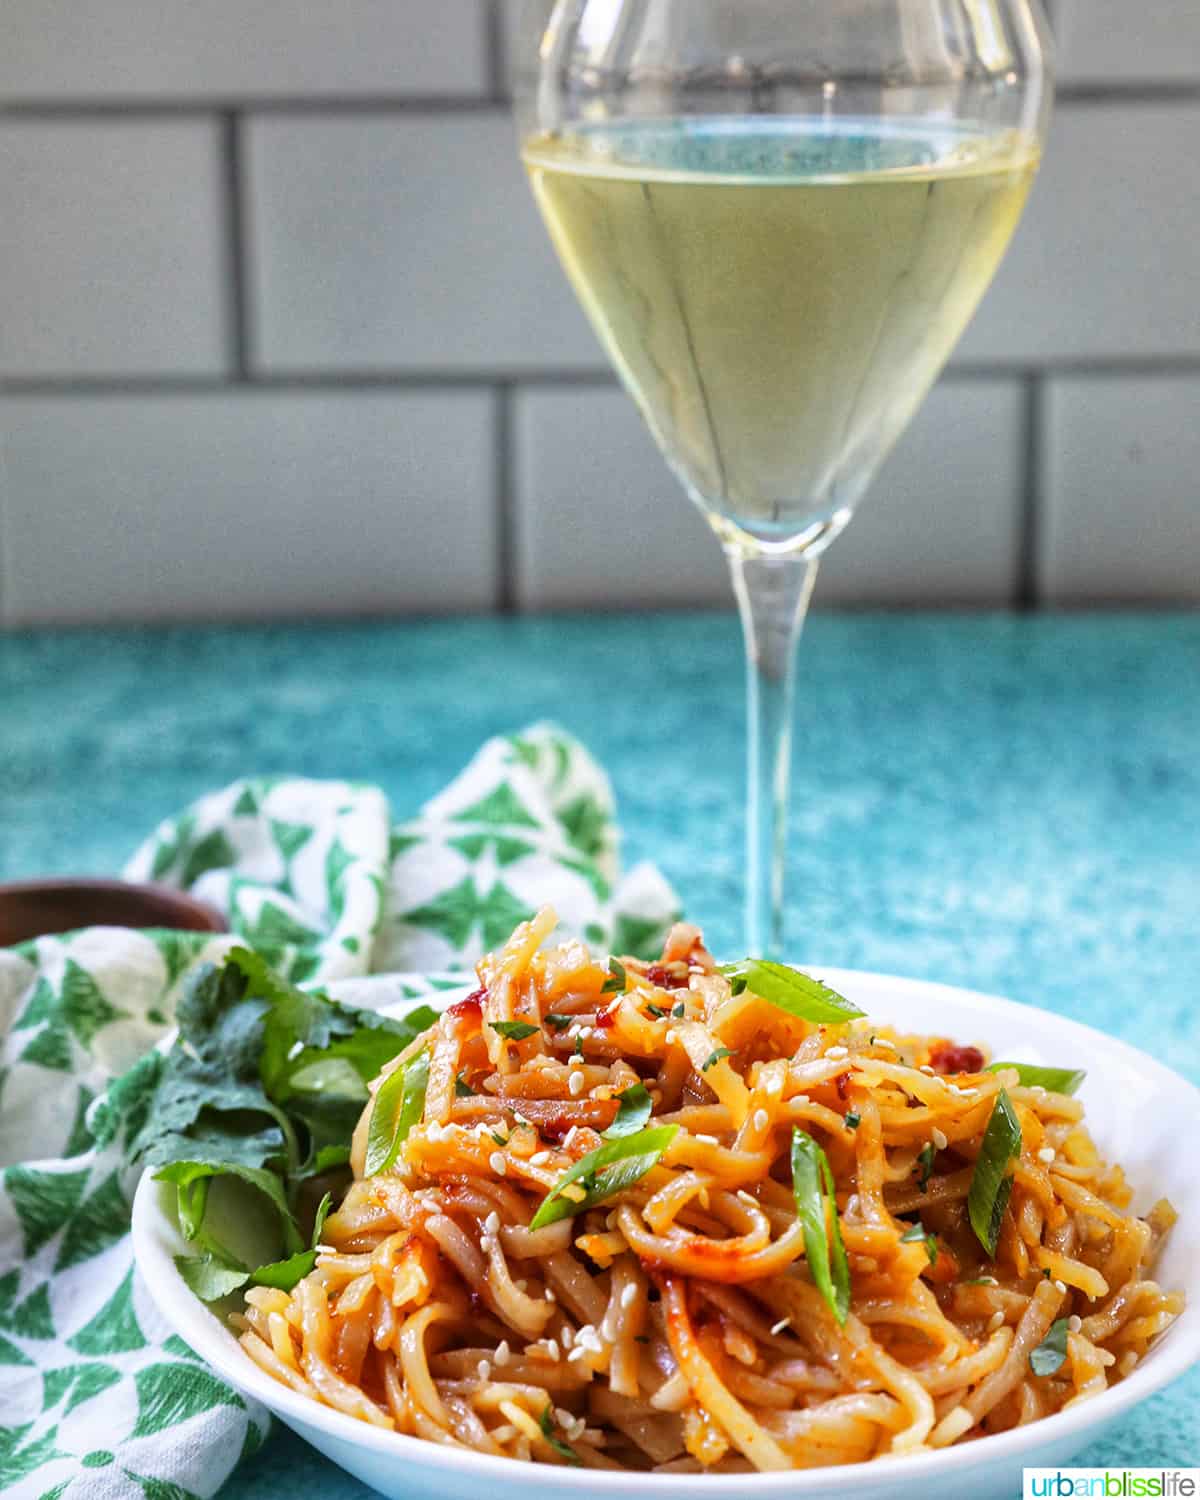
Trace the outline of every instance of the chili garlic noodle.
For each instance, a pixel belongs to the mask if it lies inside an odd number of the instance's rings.
[[[588,1467],[727,1472],[841,1464],[967,1441],[1035,1420],[1095,1394],[1126,1375],[1184,1305],[1152,1280],[1153,1264],[1175,1215],[1166,1201],[1135,1217],[1121,1169],[1100,1160],[1073,1096],[1024,1081],[1030,1070],[987,1071],[982,1053],[937,1037],[902,1036],[865,1018],[809,1021],[754,992],[755,972],[721,975],[694,928],[676,927],[658,964],[598,962],[576,941],[543,950],[556,918],[545,909],[478,967],[480,985],[386,1067],[354,1138],[354,1184],[324,1226],[316,1268],[291,1291],[253,1287],[235,1321],[254,1362],[294,1390],[376,1426],[489,1454]]]

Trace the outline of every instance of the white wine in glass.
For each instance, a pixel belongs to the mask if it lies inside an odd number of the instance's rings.
[[[534,193],[564,267],[600,339],[675,473],[712,525],[729,558],[748,644],[750,732],[746,942],[751,953],[779,953],[783,942],[783,899],[795,649],[821,553],[847,524],[873,475],[937,377],[1003,258],[1037,170],[1050,97],[1045,28],[1031,0],[533,0],[526,21],[526,48],[535,61],[518,76],[523,155]]]

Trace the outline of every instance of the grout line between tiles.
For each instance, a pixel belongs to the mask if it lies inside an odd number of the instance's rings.
[[[224,227],[225,233],[226,279],[231,367],[238,383],[246,383],[250,377],[247,290],[247,248],[245,231],[241,123],[237,112],[229,111],[221,116]]]
[[[1033,612],[1042,608],[1039,557],[1044,502],[1043,485],[1044,420],[1043,406],[1044,375],[1033,372],[1024,381],[1021,431],[1023,448],[1020,476],[1018,553],[1017,558],[1015,607],[1021,612]]]

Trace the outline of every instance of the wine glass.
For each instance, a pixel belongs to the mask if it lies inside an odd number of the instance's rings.
[[[846,526],[872,477],[937,377],[1004,255],[1038,166],[1052,96],[1051,49],[1039,0],[529,0],[518,39],[514,78],[523,161],[553,243],[591,323],[670,465],[726,551],[744,630],[748,665],[747,950],[754,955],[781,955],[796,648],[822,553]]]

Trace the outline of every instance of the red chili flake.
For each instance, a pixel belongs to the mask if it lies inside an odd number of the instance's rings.
[[[847,1097],[850,1074],[848,1071],[837,1075],[834,1080],[837,1093],[840,1100],[845,1101]]]
[[[956,1073],[978,1073],[984,1068],[984,1056],[978,1048],[971,1046],[958,1046],[948,1042],[937,1042],[931,1051],[930,1064],[937,1073],[945,1075]]]
[[[598,1012],[595,1018],[595,1028],[598,1030],[605,1030],[610,1029],[615,1026],[615,1011],[606,1009]]]
[[[648,967],[645,976],[650,982],[658,987],[673,990],[687,987],[688,979],[687,974],[681,975],[667,966],[656,964]]]
[[[466,1018],[473,1017],[477,1019],[481,1017],[483,1003],[488,997],[486,988],[480,988],[463,999],[448,1006],[445,1013],[450,1016]]]

